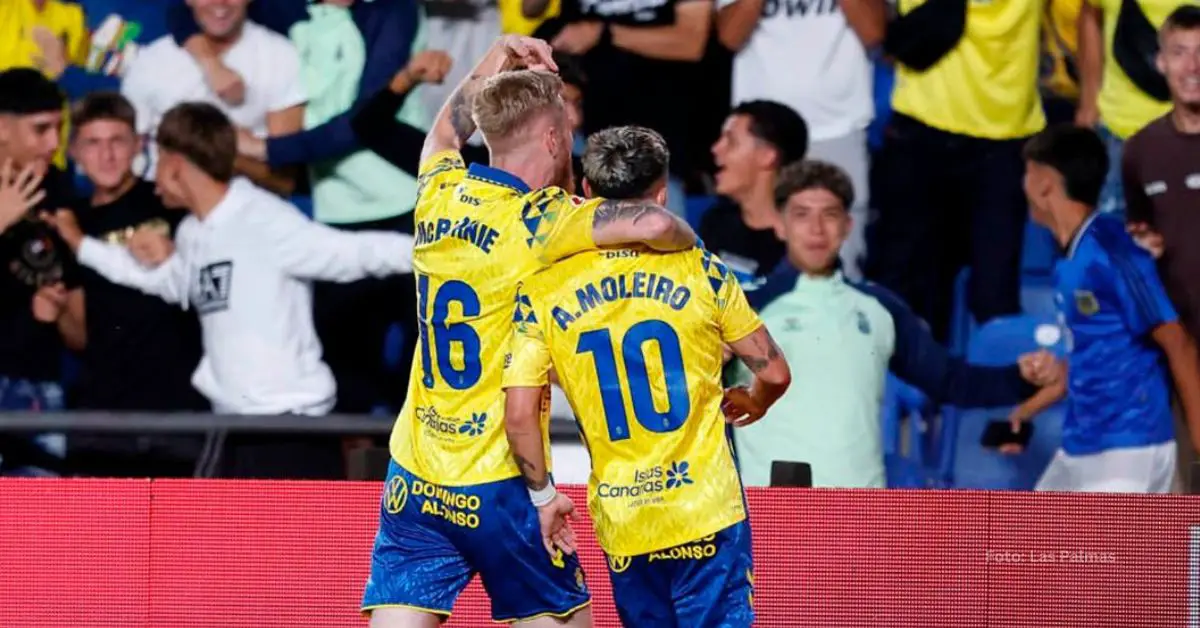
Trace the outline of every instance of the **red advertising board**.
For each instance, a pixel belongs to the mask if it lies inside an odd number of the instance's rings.
[[[752,489],[749,493],[754,537],[757,625],[771,628],[901,626],[916,628],[990,626],[1042,628],[1065,627],[1200,626],[1200,533],[1200,500],[1190,497],[961,492]],[[0,626],[7,628],[169,627],[326,628],[366,625],[356,611],[368,568],[381,490],[377,483],[5,479],[0,482]],[[603,559],[584,520],[582,559],[595,600],[596,626],[618,627]],[[487,598],[475,583],[463,594],[448,627],[490,626]],[[567,489],[582,504],[581,489]]]

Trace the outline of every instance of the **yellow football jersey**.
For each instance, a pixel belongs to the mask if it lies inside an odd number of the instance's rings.
[[[466,169],[458,152],[446,151],[429,158],[420,168],[414,219],[416,228],[413,266],[417,283],[419,335],[406,401],[391,435],[390,450],[397,463],[427,481],[448,486],[462,486],[496,481],[520,475],[512,459],[503,426],[502,362],[511,334],[516,286],[550,260],[594,247],[591,226],[598,201],[585,201],[554,187],[532,192],[522,180],[504,171],[475,164]],[[548,399],[543,409],[543,420],[548,421]]]
[[[742,491],[720,406],[722,399],[722,344],[738,341],[762,326],[730,270],[703,248],[667,254],[622,249],[585,252],[562,261],[535,275],[519,292],[510,361],[505,372],[505,387],[544,385],[552,363],[575,412],[592,460],[588,502],[600,545],[611,556],[636,556],[691,542],[741,521],[746,517]]]

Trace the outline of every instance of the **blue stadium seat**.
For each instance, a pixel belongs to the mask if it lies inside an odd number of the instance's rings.
[[[1041,346],[1036,338],[1039,333],[1047,334],[1045,340],[1049,340],[1049,334],[1057,333],[1057,340],[1047,347],[1062,356],[1065,349],[1062,334],[1057,324],[1055,315],[1052,313],[1039,315],[1031,314],[999,318],[989,322],[977,331],[968,347],[967,360],[973,364],[1000,366],[1014,363],[1020,355],[1036,350]]]
[[[949,431],[943,445],[939,467],[955,487],[987,489],[1031,489],[1060,443],[1063,414],[1063,403],[1038,416],[1034,421],[1034,435],[1026,451],[1019,455],[1009,456],[986,450],[980,444],[983,431],[991,420],[1006,420],[1010,407],[965,411],[947,407],[945,414]],[[979,329],[971,340],[967,352],[967,360],[974,364],[995,366],[1012,365],[1020,355],[1045,346],[1061,356],[1066,352],[1063,338],[1053,316],[1022,315],[993,320]],[[1041,345],[1037,337],[1044,334]]]
[[[698,229],[701,220],[704,214],[716,204],[717,200],[717,196],[707,195],[700,196],[688,196],[686,200],[686,212],[685,219],[693,228]]]
[[[1061,250],[1050,231],[1032,222],[1028,222],[1026,226],[1022,258],[1022,271],[1024,275],[1049,275],[1053,270],[1055,264],[1061,256]]]
[[[950,350],[955,355],[965,355],[979,328],[969,310],[966,295],[966,287],[970,269],[963,269],[956,279],[952,309],[950,337]],[[1020,297],[1022,310],[1024,314],[1040,317],[1054,317],[1057,312],[1053,279],[1052,275],[1029,274],[1022,277],[1022,281]]]
[[[962,269],[957,276],[954,285],[949,343],[949,350],[953,355],[960,356],[966,353],[967,346],[975,327],[975,323],[969,310],[966,295],[966,287],[970,269]]]
[[[932,470],[928,465],[928,449],[930,431],[927,422],[931,407],[929,400],[921,392],[889,373],[886,384],[881,419],[882,423],[883,449],[888,488],[926,488],[931,486]],[[903,430],[908,427],[908,451],[903,451],[901,444],[904,439]]]
[[[1026,450],[1018,455],[1007,455],[983,448],[980,444],[985,429],[990,421],[1007,419],[1008,409],[963,411],[955,416],[957,425],[956,461],[952,475],[954,488],[1001,490],[1032,490],[1060,444],[1065,404],[1059,404],[1038,415],[1034,422],[1034,433]]]
[[[1058,310],[1055,299],[1055,290],[1052,276],[1047,275],[1041,276],[1024,276],[1021,287],[1021,304],[1023,314],[1029,315],[1040,318],[1055,318]]]

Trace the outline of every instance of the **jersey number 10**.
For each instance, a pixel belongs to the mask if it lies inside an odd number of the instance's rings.
[[[423,384],[426,388],[435,388],[430,341],[431,334],[436,350],[437,370],[442,380],[452,388],[458,390],[469,389],[479,381],[481,374],[480,354],[481,346],[479,334],[466,322],[446,323],[450,303],[459,302],[464,317],[479,316],[481,308],[477,293],[471,286],[459,280],[451,280],[442,284],[434,296],[431,314],[429,310],[429,276],[418,275],[419,332],[422,362]],[[463,368],[459,369],[451,362],[450,355],[453,342],[461,345],[463,360]]]
[[[592,330],[579,335],[576,354],[591,353],[595,364],[610,441],[629,439],[630,433],[621,383],[627,380],[635,418],[645,429],[658,433],[672,432],[682,426],[690,412],[690,400],[679,339],[675,330],[663,320],[645,320],[630,327],[621,342],[622,357],[626,372],[624,378],[618,372],[612,336],[609,329]],[[663,412],[655,408],[643,351],[645,343],[657,341],[662,359],[668,402],[668,408]]]

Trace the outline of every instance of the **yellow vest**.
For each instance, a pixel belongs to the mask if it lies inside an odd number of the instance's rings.
[[[33,29],[38,26],[45,27],[64,40],[68,64],[83,64],[86,60],[89,38],[82,9],[75,3],[47,0],[40,12],[32,0],[0,0],[0,71],[14,68],[35,67],[34,58],[40,54],[40,49],[33,37]],[[67,124],[64,120],[63,130],[64,140],[55,160],[57,166],[65,168]]]
[[[561,8],[561,0],[550,0],[546,11],[539,18],[529,19],[524,16],[522,10],[522,0],[498,0],[498,8],[501,19],[502,32],[508,34],[531,35],[543,21],[559,15]]]
[[[1150,122],[1166,114],[1172,107],[1171,103],[1157,101],[1137,88],[1113,59],[1112,46],[1122,0],[1089,0],[1103,15],[1104,56],[1105,60],[1101,86],[1098,98],[1098,108],[1102,123],[1117,136],[1124,139],[1130,137]],[[1147,18],[1156,28],[1160,27],[1169,14],[1184,3],[1177,0],[1138,0],[1138,4]]]
[[[955,48],[927,71],[919,72],[898,64],[892,102],[894,110],[914,118],[931,127],[958,134],[989,139],[1013,139],[1031,136],[1046,125],[1037,88],[1039,51],[1039,28],[1044,0],[969,0],[965,33]],[[922,4],[925,0],[899,0],[902,15]]]
[[[1047,19],[1043,21],[1043,44],[1044,63],[1041,83],[1044,88],[1055,95],[1072,100],[1077,100],[1079,95],[1079,85],[1067,70],[1068,61],[1077,63],[1078,41],[1077,21],[1083,0],[1048,0]]]

